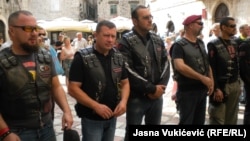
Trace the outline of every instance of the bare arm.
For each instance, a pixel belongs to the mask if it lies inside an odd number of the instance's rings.
[[[6,123],[1,114],[0,115],[0,130],[4,128],[8,127],[7,123]]]
[[[211,87],[209,87],[209,89],[208,94],[211,95],[213,93],[214,89],[214,81],[213,74],[211,66],[209,66],[209,73],[208,77],[211,79],[212,83]]]
[[[174,63],[175,69],[183,75],[189,78],[198,80],[202,82],[209,90],[208,94],[212,93],[211,90],[214,84],[213,81],[213,77],[211,76],[210,75],[212,75],[212,72],[211,67],[209,67],[210,71],[210,73],[209,76],[207,76],[201,74],[195,71],[190,67],[184,63],[183,59],[174,59]]]
[[[127,79],[123,79],[125,80],[121,80],[121,99],[119,103],[116,107],[114,111],[114,116],[118,117],[119,116],[125,113],[126,111],[126,107],[129,96],[130,91],[130,87],[129,80]]]
[[[69,129],[71,128],[73,123],[73,119],[70,107],[69,106],[66,96],[66,94],[61,84],[60,84],[58,76],[56,76],[52,78],[52,93],[55,100],[55,101],[61,109],[63,111],[62,124],[62,128],[63,130],[66,126],[68,130]]]
[[[60,58],[61,60],[65,60],[67,57],[65,52],[65,48],[63,47],[62,46],[61,55],[60,53]]]
[[[21,140],[16,134],[12,133],[11,133],[3,139],[5,140],[3,141],[21,141]],[[5,129],[3,128],[8,128],[8,126],[4,119],[3,118],[1,114],[0,115],[0,130]]]

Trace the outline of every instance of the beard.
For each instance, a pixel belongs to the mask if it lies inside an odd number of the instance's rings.
[[[38,51],[39,49],[38,43],[37,45],[30,45],[26,43],[22,43],[21,45],[20,43],[21,48],[28,53],[33,53]]]
[[[230,38],[231,37],[235,35],[234,33],[229,33]]]

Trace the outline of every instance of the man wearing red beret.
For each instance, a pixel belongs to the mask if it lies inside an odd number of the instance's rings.
[[[203,28],[203,23],[201,20],[201,15],[192,15],[187,17],[183,22],[185,32],[183,38],[179,40],[174,43],[171,49],[170,54],[172,58],[172,62],[174,71],[174,78],[178,84],[178,89],[176,94],[178,106],[179,106],[179,111],[180,115],[179,122],[180,125],[186,124],[190,125],[192,124],[199,125],[203,125],[205,122],[206,109],[206,105],[207,95],[212,94],[213,90],[213,77],[207,54],[205,50],[205,46],[203,41],[196,37],[200,34]]]
[[[201,15],[192,15],[188,17],[184,20],[182,24],[185,26],[186,26],[196,21],[197,20],[201,20],[202,16],[201,18]]]

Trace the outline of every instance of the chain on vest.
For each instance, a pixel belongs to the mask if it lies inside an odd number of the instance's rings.
[[[198,43],[197,47],[195,47],[195,49],[190,49],[193,48],[194,48],[193,45],[189,43],[186,39],[182,38],[175,43],[178,44],[182,47],[182,48],[185,54],[183,59],[188,66],[189,66],[199,73],[204,75],[208,76],[209,70],[209,66],[208,57],[206,53],[204,44],[201,40],[197,39]],[[174,69],[174,79],[178,80],[179,78],[180,80],[180,76],[179,72],[177,72],[173,65],[173,58],[172,60],[172,65]]]
[[[236,58],[235,60],[231,58],[228,52],[226,47],[224,46],[226,46],[221,40],[223,39],[217,38],[219,39],[215,39],[210,42],[213,43],[217,50],[218,56],[221,59],[216,59],[219,61],[216,63],[223,65],[225,64],[226,72],[227,73],[220,74],[216,74],[221,77],[218,79],[223,80],[227,80],[234,75],[232,71],[233,70],[238,69],[238,68],[234,68],[233,64],[234,65],[236,62],[237,66],[235,67],[238,67],[239,63],[238,65],[238,59],[237,55],[238,57],[237,45],[235,41],[234,40],[230,40],[232,46],[234,47],[236,55],[235,54]]]
[[[147,43],[146,48],[145,46],[139,37],[132,31],[131,31],[123,35],[123,36],[127,41],[130,47],[131,51],[135,52],[135,53],[140,59],[140,61],[144,67],[143,73],[139,73],[145,78],[146,78],[149,76],[151,76],[152,69],[151,62],[152,59],[149,53],[148,48],[147,46],[151,44],[149,43],[152,42],[154,48],[154,52],[156,57],[158,68],[161,71],[162,71],[161,61],[162,51],[161,53],[162,47],[162,41],[156,34],[149,32],[151,41]],[[163,72],[159,72],[161,73]]]
[[[95,96],[92,95],[91,97],[95,97],[96,102],[97,101],[99,101],[102,99],[103,93],[106,87],[106,78],[105,73],[101,64],[101,63],[95,54],[93,53],[94,49],[91,47],[92,48],[87,48],[81,49],[78,51],[81,55],[83,60],[84,65],[88,70],[90,77],[94,82],[95,86],[94,85],[96,91],[95,94]],[[113,49],[114,53],[112,54],[111,63],[111,70],[113,70],[112,73],[111,72],[113,82],[116,86],[118,90],[117,99],[120,100],[120,82],[122,73],[121,69],[124,61],[123,60],[122,54],[114,48]]]

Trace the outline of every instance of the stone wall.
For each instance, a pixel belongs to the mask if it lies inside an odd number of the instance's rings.
[[[98,12],[98,21],[105,19],[109,19],[113,18],[117,16],[121,16],[129,18],[131,18],[131,14],[130,5],[129,3],[134,2],[132,3],[137,3],[143,5],[145,5],[145,0],[99,0],[98,4],[97,2]],[[113,3],[111,2],[116,2],[120,5],[117,8],[117,14],[115,15],[110,15],[110,3]]]
[[[176,32],[182,27],[181,23],[185,17],[191,14],[202,14],[202,9],[205,9],[207,12],[207,19],[204,20],[204,24],[205,23],[203,32],[206,34],[211,26],[214,22],[214,17],[215,11],[218,5],[222,3],[226,4],[229,10],[230,16],[234,17],[237,22],[237,26],[246,23],[250,23],[250,9],[249,11],[250,4],[249,0],[94,0],[97,4],[98,10],[98,20],[105,19],[109,19],[118,16],[122,16],[130,18],[130,2],[138,2],[138,4],[149,5],[154,18],[153,20],[159,25],[160,32],[165,32],[166,26],[167,21],[172,20],[176,27]],[[0,19],[6,26],[5,32],[7,36],[7,19],[10,13],[19,9],[19,8],[31,11],[37,18],[39,20],[52,20],[56,18],[64,16],[77,20],[79,20],[79,8],[80,4],[84,4],[87,0],[18,0],[14,1],[10,0],[7,4],[6,0],[0,0]],[[117,11],[117,15],[110,15],[110,2],[118,2],[119,4]],[[59,5],[53,5],[53,3],[57,3],[58,1]],[[86,9],[81,10],[86,11]],[[84,5],[83,8],[86,8]],[[16,4],[19,3],[19,5]]]

